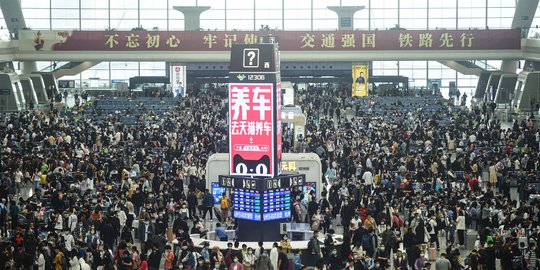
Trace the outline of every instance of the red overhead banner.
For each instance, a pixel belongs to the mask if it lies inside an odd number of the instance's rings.
[[[516,50],[521,48],[521,34],[519,29],[504,29],[502,30],[392,30],[370,31],[41,31],[29,30],[21,31],[19,42],[19,50],[56,51],[227,51],[235,44],[256,44],[259,36],[274,36],[278,38],[280,51],[335,51],[412,50],[430,51],[434,50]]]

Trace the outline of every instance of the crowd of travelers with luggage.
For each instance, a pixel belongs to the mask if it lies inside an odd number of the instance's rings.
[[[469,108],[454,105],[441,97],[433,96],[397,98],[393,97],[352,98],[324,87],[298,95],[298,104],[308,117],[304,135],[299,137],[290,128],[284,127],[283,148],[285,152],[314,152],[322,159],[325,186],[320,199],[313,193],[293,192],[292,222],[309,223],[314,233],[307,250],[291,250],[286,237],[271,247],[250,248],[226,237],[223,230],[233,226],[234,193],[215,199],[205,181],[205,167],[210,154],[228,152],[227,101],[211,93],[177,98],[176,105],[160,112],[127,110],[136,123],[122,123],[122,113],[100,114],[100,119],[57,111],[30,111],[7,115],[0,128],[2,143],[0,199],[0,269],[177,269],[280,270],[310,267],[333,269],[439,269],[495,269],[498,259],[501,269],[537,269],[540,203],[534,197],[538,178],[540,133],[531,120],[517,121],[505,130],[492,112],[476,106]],[[224,250],[206,245],[195,247],[190,235],[197,234],[204,238],[213,227],[219,240],[230,241],[230,249]],[[336,246],[336,231],[343,231],[341,244]],[[220,211],[213,211],[217,199]],[[220,218],[214,227],[214,215]]]

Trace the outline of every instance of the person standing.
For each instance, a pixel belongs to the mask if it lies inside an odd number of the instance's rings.
[[[429,242],[431,246],[434,242],[436,245],[438,251],[440,248],[437,231],[436,229],[438,224],[437,223],[434,214],[432,214],[428,220],[427,222],[427,226],[426,226],[429,236]]]
[[[152,243],[153,236],[155,231],[154,225],[150,223],[149,217],[147,216],[144,221],[140,224],[139,229],[139,239],[141,242],[141,252],[145,254],[149,247],[148,245]],[[151,260],[151,257],[148,258]]]
[[[255,256],[251,247],[249,247],[246,253],[242,253],[243,259],[243,266],[244,270],[252,270],[254,266],[255,262]]]
[[[160,267],[160,263],[162,255],[162,252],[159,251],[159,247],[157,244],[152,247],[152,250],[148,258],[148,262],[147,262],[149,270],[158,270]]]
[[[196,216],[196,211],[198,203],[198,199],[194,191],[190,190],[187,197],[188,210],[189,212],[189,218],[192,219]]]
[[[525,254],[525,258],[527,265],[528,270],[533,270],[537,269],[537,265],[536,247],[534,243],[535,242],[530,242],[529,245],[527,253]]]
[[[275,242],[274,241],[272,249],[270,251],[270,260],[272,267],[272,269],[277,270],[278,270],[278,262],[279,258],[278,244]]]
[[[371,195],[372,188],[374,179],[371,169],[367,168],[362,177],[362,179],[364,182],[365,189],[365,193],[368,195]]]
[[[301,259],[301,251],[295,249],[293,252],[293,270],[298,270],[302,269],[303,265]]]
[[[206,219],[206,214],[209,213],[210,221],[213,221],[213,214],[214,198],[212,194],[210,193],[208,189],[205,189],[205,192],[203,198],[203,220]]]
[[[460,246],[464,246],[464,245],[466,226],[465,216],[464,215],[463,210],[459,210],[458,215],[456,219],[456,227],[458,234],[458,241]]]
[[[255,269],[260,270],[273,270],[272,267],[270,260],[268,256],[268,252],[266,250],[262,250],[258,259],[257,260]]]
[[[38,250],[39,254],[38,258],[36,262],[37,270],[44,270],[46,269],[45,260],[43,249],[43,248],[40,247]]]
[[[311,258],[311,262],[312,266],[315,266],[319,264],[319,262],[322,258],[322,254],[318,238],[318,234],[319,232],[317,230],[313,232],[313,236],[310,239],[308,243],[308,252],[310,252]]]
[[[222,193],[222,197],[220,199],[221,218],[221,222],[225,224],[228,220],[229,210],[230,200],[226,195],[226,193]]]
[[[288,257],[283,248],[284,247],[279,246],[278,249],[279,254],[278,255],[278,265],[277,269],[280,270],[288,270],[289,266],[289,262]]]
[[[175,257],[170,245],[166,245],[165,248],[165,253],[163,254],[165,259],[164,264],[164,269],[166,270],[170,270],[173,268],[173,264],[174,258]]]
[[[239,262],[239,258],[235,256],[234,255],[233,259],[232,263],[231,263],[229,268],[227,269],[232,270],[244,270],[243,267],[242,263]]]

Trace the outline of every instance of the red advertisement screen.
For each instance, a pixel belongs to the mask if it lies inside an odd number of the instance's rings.
[[[271,83],[266,84],[262,83],[253,84],[247,83],[229,83],[229,133],[230,143],[229,147],[230,159],[230,175],[274,176],[273,166],[274,162],[274,144],[273,146],[274,122],[273,114],[274,108],[274,89]]]

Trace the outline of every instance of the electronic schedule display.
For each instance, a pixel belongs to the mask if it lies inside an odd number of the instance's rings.
[[[305,185],[305,175],[288,175],[271,178],[264,178],[260,179],[248,177],[219,175],[219,180],[218,187],[233,189],[233,217],[236,219],[254,221],[270,221],[287,219],[291,217],[291,188]]]
[[[256,191],[241,189],[235,189],[234,194],[234,219],[242,219],[256,221],[261,221],[261,194]]]
[[[263,192],[263,205],[262,209],[263,215],[263,220],[274,220],[290,218],[291,216],[291,194],[290,189],[277,189],[273,190],[267,190]]]

